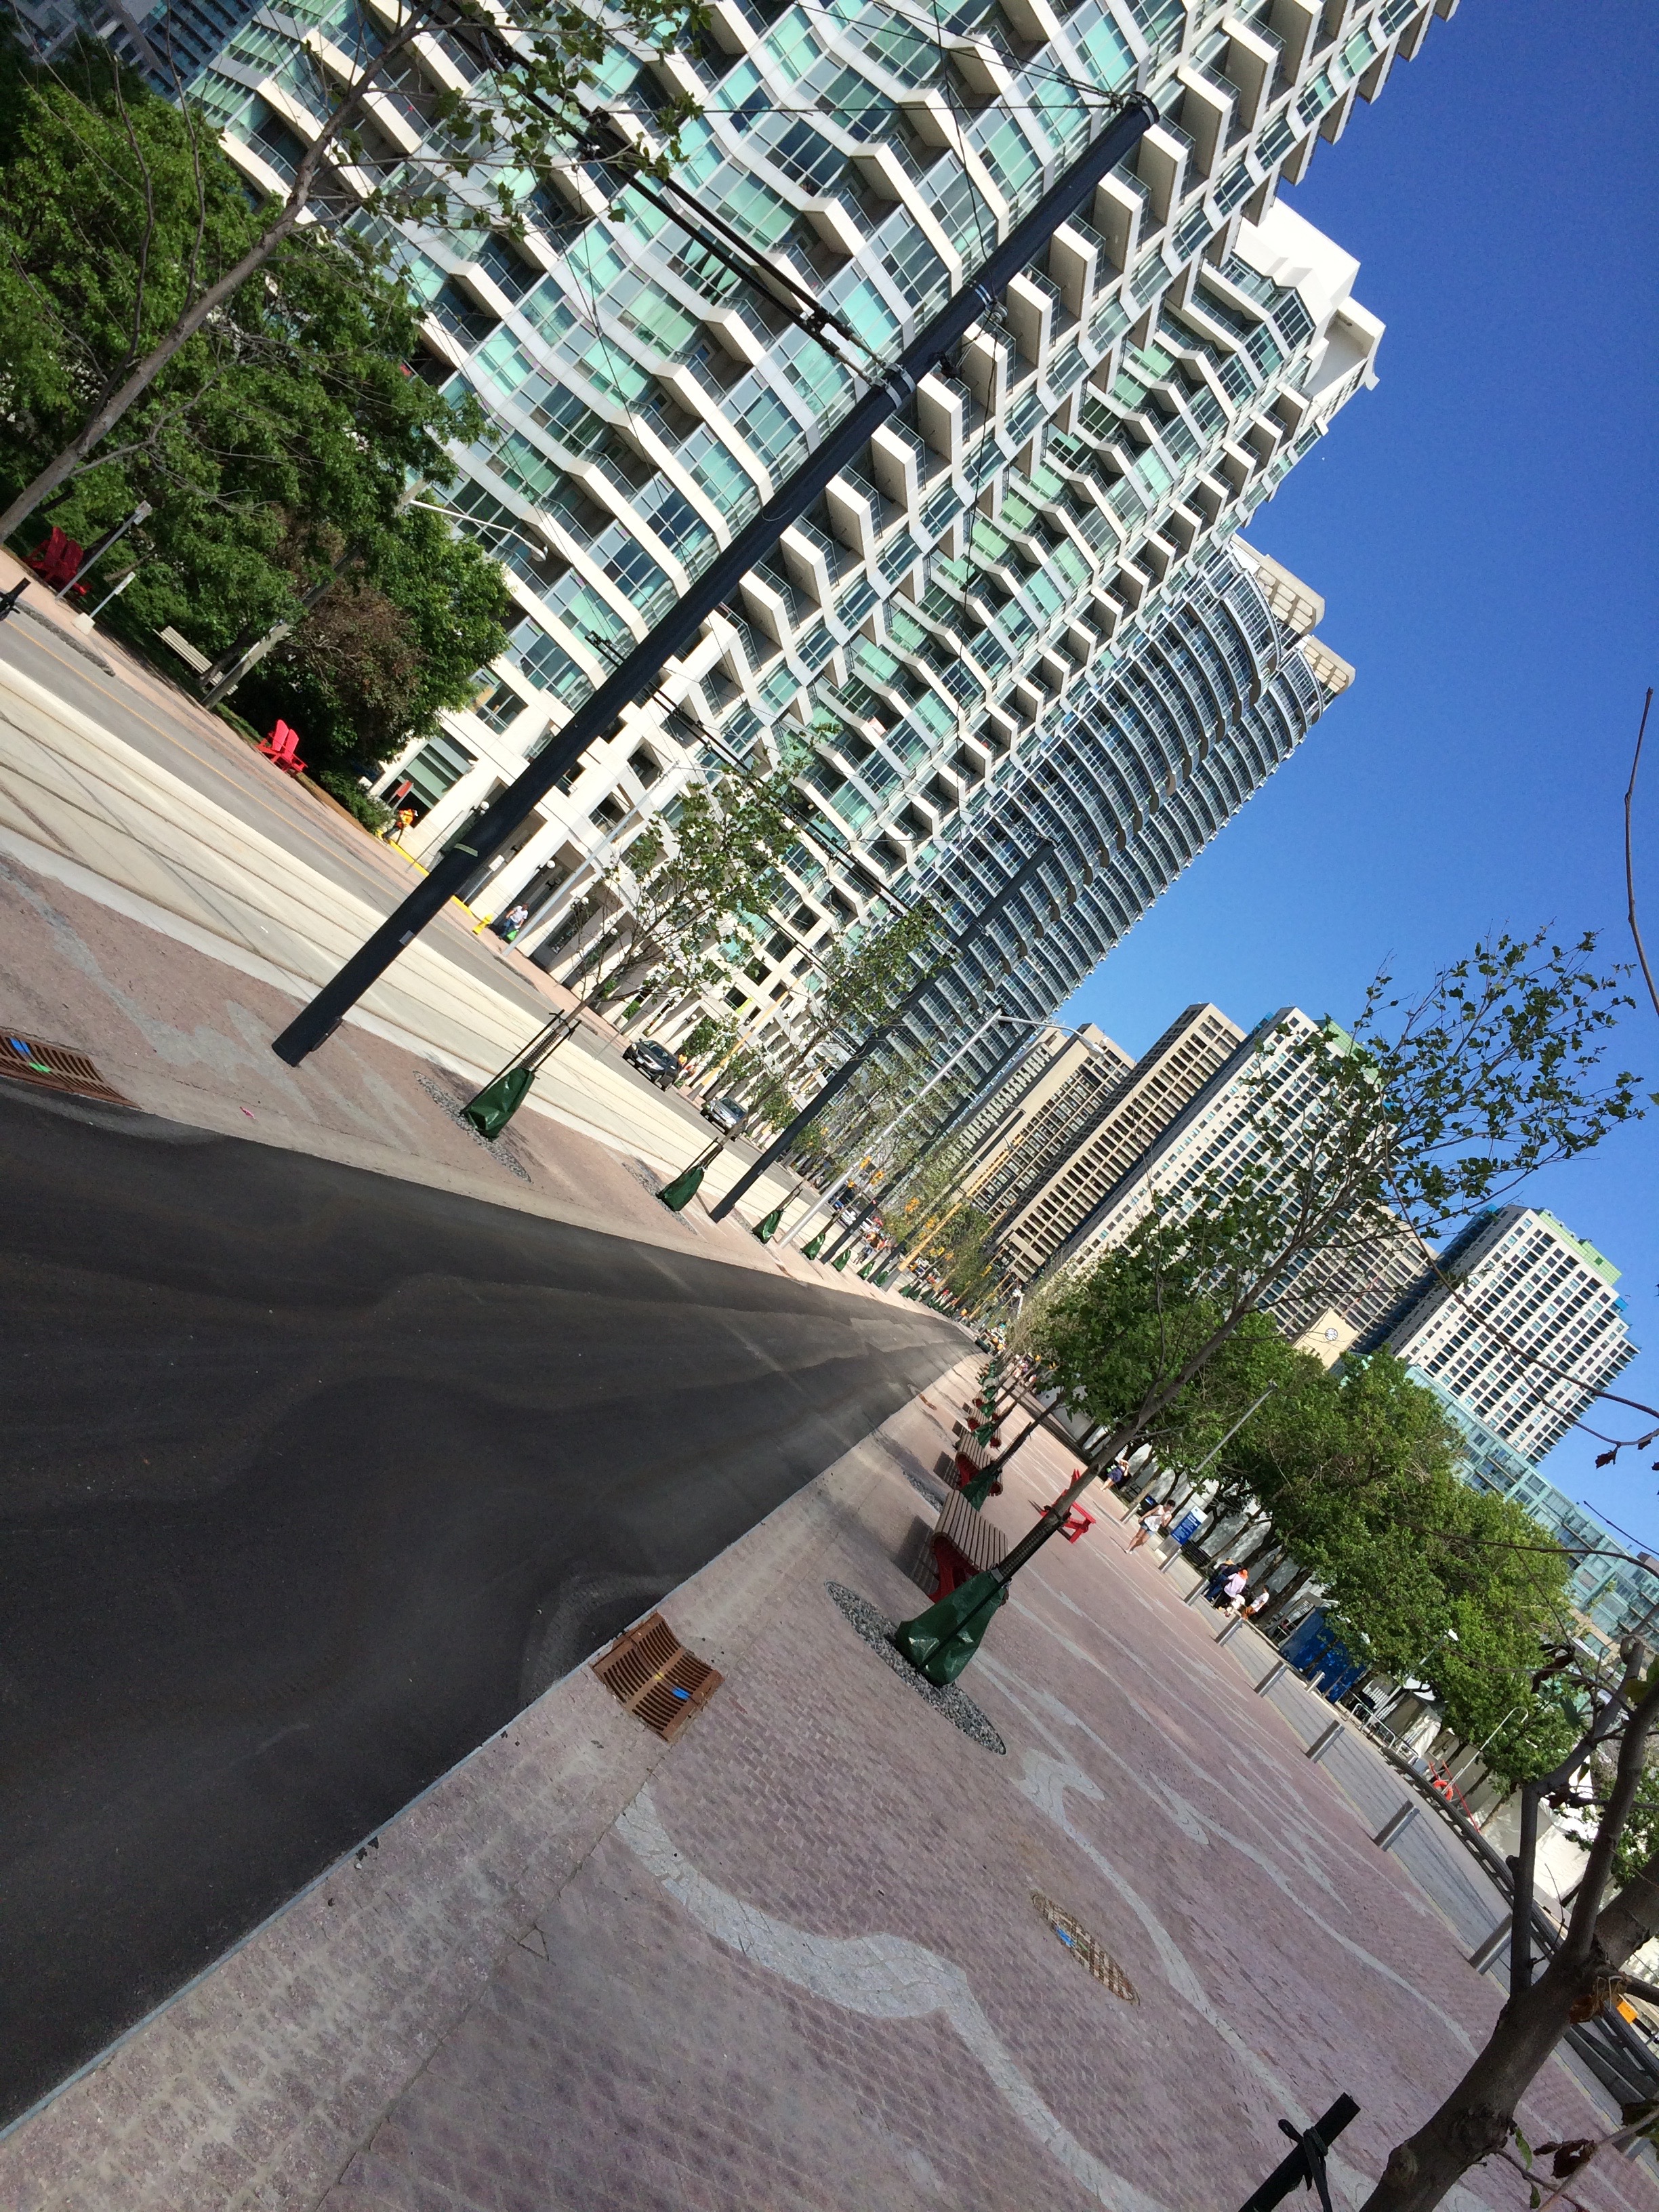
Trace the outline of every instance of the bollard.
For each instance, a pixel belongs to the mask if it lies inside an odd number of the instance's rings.
[[[1380,1848],[1387,1850],[1416,1819],[1420,1809],[1417,1802],[1403,1803],[1376,1834],[1372,1840]]]
[[[1289,1662],[1281,1658],[1275,1662],[1263,1679],[1255,1686],[1255,1695],[1265,1695],[1288,1670]]]
[[[1512,1916],[1507,1913],[1469,1956],[1467,1963],[1478,1972],[1484,1973],[1507,1947],[1512,1936]]]
[[[1182,1601],[1183,1604],[1191,1605],[1202,1596],[1206,1587],[1209,1578],[1206,1574],[1200,1572],[1200,1579],[1194,1588]]]
[[[1309,1759],[1316,1763],[1322,1759],[1327,1752],[1345,1733],[1345,1724],[1339,1719],[1334,1719],[1308,1749],[1305,1755]]]
[[[1244,1616],[1241,1613],[1233,1616],[1223,1627],[1214,1639],[1217,1645],[1227,1642],[1237,1630],[1244,1625]]]
[[[1157,1571],[1160,1574],[1166,1573],[1177,1559],[1182,1557],[1181,1546],[1175,1546],[1159,1563]]]

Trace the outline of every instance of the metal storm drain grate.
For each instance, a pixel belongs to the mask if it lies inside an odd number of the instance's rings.
[[[1038,1912],[1086,1969],[1114,1995],[1127,2002],[1139,2004],[1139,1996],[1125,1972],[1080,1923],[1057,1906],[1040,1891],[1031,1893],[1031,1902]]]
[[[723,1679],[718,1671],[683,1649],[660,1613],[653,1613],[618,1638],[594,1664],[592,1671],[619,1700],[663,1739],[672,1741],[695,1712],[706,1704]]]
[[[40,1042],[0,1030],[0,1073],[43,1089],[70,1093],[124,1105],[131,1103],[106,1082],[92,1060],[84,1054],[70,1048]]]

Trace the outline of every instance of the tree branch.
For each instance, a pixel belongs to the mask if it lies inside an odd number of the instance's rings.
[[[1650,686],[1646,692],[1629,779],[1624,799],[1625,839],[1624,843],[1628,924],[1635,945],[1644,978],[1656,1012],[1659,1014],[1659,992],[1647,957],[1638,920],[1632,854],[1632,806],[1647,721],[1654,693]]]

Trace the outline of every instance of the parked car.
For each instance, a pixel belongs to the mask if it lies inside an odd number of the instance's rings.
[[[650,1080],[665,1091],[676,1085],[681,1073],[681,1065],[676,1055],[652,1039],[638,1039],[625,1048],[623,1057]]]
[[[702,1109],[704,1117],[725,1136],[736,1135],[747,1119],[748,1109],[733,1097],[725,1097],[705,1103]]]

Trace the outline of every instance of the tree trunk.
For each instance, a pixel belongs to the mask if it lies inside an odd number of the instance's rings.
[[[1469,2166],[1494,2153],[1509,2138],[1517,2106],[1563,2036],[1577,2006],[1580,2019],[1613,1996],[1607,1981],[1659,1929],[1659,1855],[1645,1864],[1588,1925],[1582,1920],[1590,1904],[1582,1893],[1565,1945],[1536,1983],[1508,1998],[1484,2047],[1450,2094],[1421,2130],[1395,2148],[1361,2212],[1433,2212]],[[1619,1811],[1605,1816],[1585,1875],[1599,1887],[1628,1811],[1628,1802]],[[1639,1738],[1632,1760],[1621,1753],[1620,1785],[1632,1781],[1640,1764]]]
[[[1561,2039],[1576,2002],[1592,1990],[1597,1973],[1607,1972],[1607,1960],[1593,1952],[1590,1960],[1575,1965],[1559,1957],[1531,1988],[1505,2002],[1486,2045],[1442,2106],[1421,2130],[1395,2149],[1361,2212],[1433,2212],[1470,2166],[1493,2154],[1509,2140],[1517,2106]]]
[[[1284,1589],[1277,1594],[1258,1621],[1257,1626],[1264,1628],[1274,1621],[1311,1577],[1312,1570],[1304,1568],[1298,1570]]]

